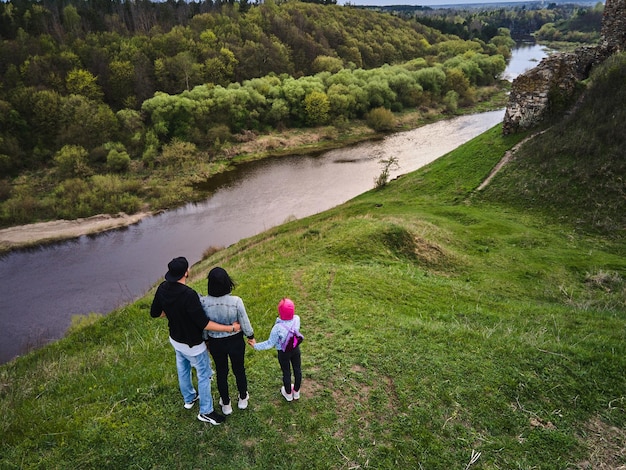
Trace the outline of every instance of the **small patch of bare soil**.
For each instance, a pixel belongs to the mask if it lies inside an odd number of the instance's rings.
[[[574,468],[578,470],[626,470],[626,430],[611,426],[604,422],[599,418],[595,418],[588,423],[584,431],[585,435],[580,437],[589,450],[589,455],[587,460],[578,463]]]

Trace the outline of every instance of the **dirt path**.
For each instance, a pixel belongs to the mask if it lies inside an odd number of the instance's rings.
[[[476,190],[480,191],[486,187],[490,183],[493,178],[502,168],[506,164],[511,160],[515,152],[524,144],[531,139],[546,131],[543,131],[538,133],[528,136],[518,143],[511,149],[507,151],[503,157],[495,166],[487,177],[479,186]]]
[[[0,253],[20,248],[42,244],[49,242],[80,237],[81,236],[127,226],[134,224],[152,214],[147,212],[130,215],[120,213],[116,215],[107,215],[103,214],[75,220],[61,220],[24,225],[0,230]]]

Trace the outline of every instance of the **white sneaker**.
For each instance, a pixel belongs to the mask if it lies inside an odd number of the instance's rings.
[[[299,389],[298,391],[295,390],[293,384],[291,385],[292,389],[293,399],[298,400],[300,397],[300,393]]]
[[[232,414],[233,410],[232,411],[232,406],[230,403],[226,405],[223,404],[222,398],[220,398],[219,403],[222,409],[222,411],[224,415],[228,415]]]
[[[281,389],[281,393],[285,399],[289,402],[290,402],[293,400],[293,396],[291,393],[287,394],[284,386],[282,386]]]
[[[197,393],[196,395],[192,401],[188,403],[186,402],[184,403],[184,407],[185,409],[189,409],[193,408],[194,404],[199,400],[199,396]]]
[[[238,408],[241,409],[246,409],[248,405],[249,395],[248,391],[247,393],[246,391],[246,397],[243,399],[239,397],[238,404]]]

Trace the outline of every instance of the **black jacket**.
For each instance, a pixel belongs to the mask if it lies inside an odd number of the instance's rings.
[[[164,311],[168,319],[170,337],[176,341],[192,347],[202,343],[202,331],[209,321],[204,312],[197,293],[191,288],[179,282],[164,281],[158,287],[151,307],[150,316],[156,318]]]

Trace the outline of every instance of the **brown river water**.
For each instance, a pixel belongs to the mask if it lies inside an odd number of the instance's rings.
[[[195,203],[148,218],[130,227],[37,248],[12,252],[0,258],[0,284],[3,288],[0,304],[0,364],[9,361],[28,350],[58,339],[65,334],[73,316],[95,312],[105,314],[142,296],[164,276],[169,259],[185,255],[192,264],[198,262],[207,248],[227,246],[295,218],[301,218],[330,209],[374,187],[374,181],[381,171],[380,159],[396,157],[400,168],[390,174],[391,178],[416,170],[503,121],[504,109],[455,118],[389,136],[380,141],[368,142],[314,156],[281,157],[247,164],[210,181],[211,196],[201,203]],[[504,76],[510,80],[534,65],[547,54],[540,46],[517,48]]]

